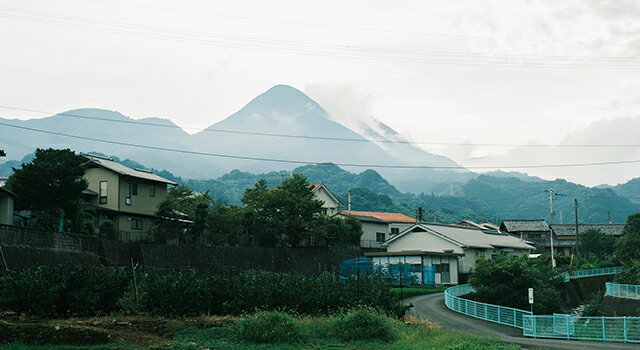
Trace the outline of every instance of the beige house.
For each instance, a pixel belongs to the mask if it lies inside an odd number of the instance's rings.
[[[472,270],[476,260],[480,256],[490,258],[496,255],[508,255],[527,256],[535,248],[519,238],[496,231],[484,231],[476,228],[430,223],[419,223],[413,225],[385,242],[386,252],[380,252],[364,253],[373,258],[374,265],[379,264],[396,263],[405,261],[422,274],[431,266],[435,275],[435,284],[458,284],[462,275],[469,274]]]
[[[174,186],[178,184],[154,174],[147,170],[130,168],[115,162],[109,158],[92,155],[82,154],[87,159],[85,177],[88,182],[88,188],[84,191],[85,199],[88,205],[96,208],[95,224],[97,228],[107,220],[113,221],[120,240],[127,241],[137,241],[149,238],[149,234],[156,221],[155,213],[160,203],[166,198],[168,184]]]
[[[403,230],[415,224],[418,220],[400,213],[377,212],[359,211],[343,211],[338,214],[342,216],[354,218],[360,222],[362,226],[361,247],[366,248],[380,249],[385,241],[398,234]]]
[[[309,187],[311,191],[314,195],[314,198],[323,202],[322,210],[325,215],[332,216],[337,214],[341,203],[333,193],[322,183],[316,184],[310,184]]]

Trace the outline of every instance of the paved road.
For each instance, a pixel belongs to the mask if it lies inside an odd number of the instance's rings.
[[[640,349],[640,344],[608,343],[580,341],[573,341],[549,339],[536,339],[522,336],[522,330],[489,322],[466,316],[448,309],[444,304],[444,294],[440,293],[410,298],[404,301],[413,303],[414,307],[408,313],[436,323],[446,329],[450,329],[480,336],[496,337],[506,342],[518,344],[527,349],[560,349],[564,350],[583,349]]]

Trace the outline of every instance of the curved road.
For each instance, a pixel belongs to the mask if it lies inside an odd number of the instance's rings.
[[[444,328],[459,331],[478,336],[493,337],[498,338],[509,343],[519,344],[526,349],[557,349],[562,350],[585,349],[636,349],[640,348],[639,344],[609,343],[582,341],[574,341],[523,337],[522,330],[474,318],[449,310],[444,304],[444,293],[438,293],[405,299],[405,303],[412,303],[414,306],[408,313],[436,323],[440,325]]]

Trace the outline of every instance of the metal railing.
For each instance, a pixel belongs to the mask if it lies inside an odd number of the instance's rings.
[[[606,294],[613,297],[631,299],[640,299],[640,285],[635,285],[621,284],[610,282],[606,282]]]
[[[381,242],[376,240],[360,240],[360,247],[365,248],[382,248],[382,244],[385,242]]]
[[[574,271],[572,274],[571,278],[575,279],[578,278],[605,275],[618,274],[624,267],[608,267],[606,268],[602,268],[590,269]]]
[[[585,317],[561,314],[556,314],[552,315],[523,315],[523,336],[539,338],[554,338],[572,340],[586,340],[608,342],[623,342],[640,343],[640,317]]]
[[[456,286],[446,289],[444,293],[445,299],[445,305],[450,309],[468,316],[496,323],[510,326],[521,329],[523,328],[523,317],[526,315],[532,315],[530,311],[478,302],[459,297],[471,293],[475,290],[468,284]]]

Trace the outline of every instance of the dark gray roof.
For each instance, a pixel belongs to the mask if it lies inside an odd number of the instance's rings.
[[[142,179],[173,185],[178,185],[174,182],[169,180],[152,173],[151,171],[140,169],[134,169],[127,167],[112,160],[108,158],[93,155],[85,154],[81,155],[86,158],[95,166],[99,166],[110,170],[117,173],[125,176],[129,176]]]
[[[543,218],[538,220],[506,220],[502,222],[500,229],[504,231],[512,233],[515,232],[536,232],[549,231],[549,227]]]
[[[599,229],[604,233],[608,235],[618,236],[622,234],[625,224],[578,224],[578,232],[583,233],[588,230],[593,229]],[[575,228],[575,224],[552,224],[551,226],[556,236],[575,236],[576,233]]]

